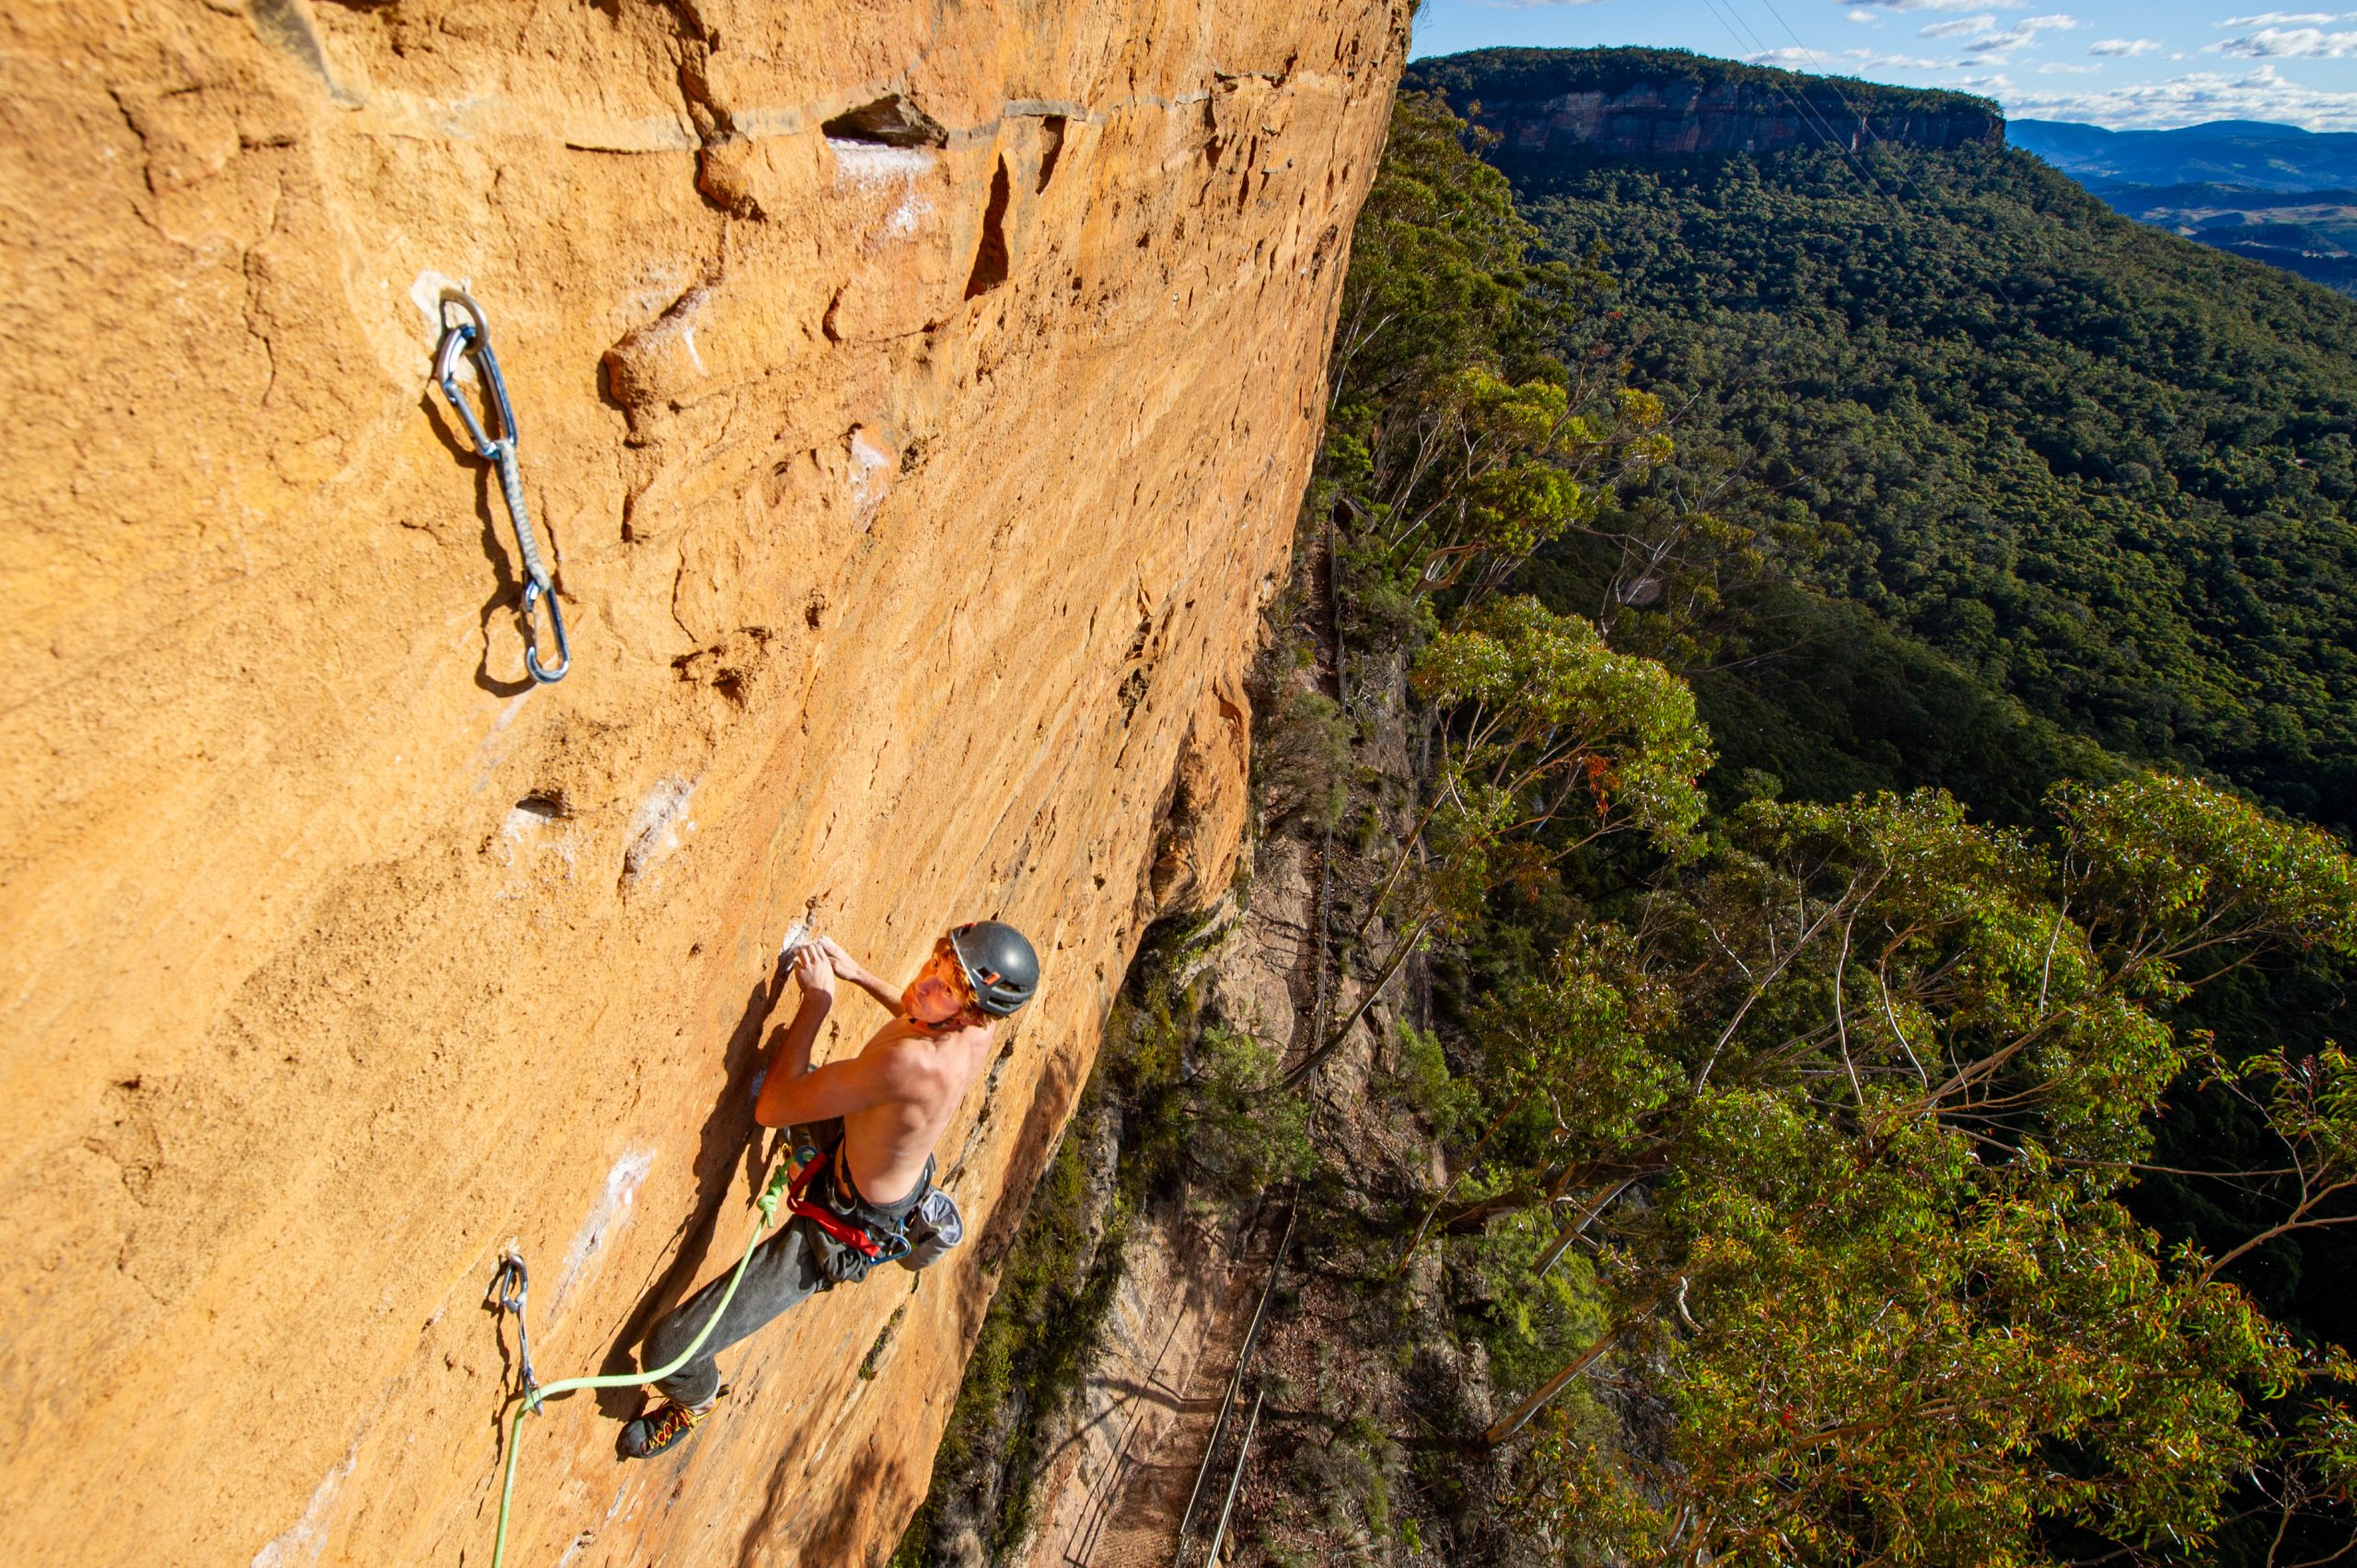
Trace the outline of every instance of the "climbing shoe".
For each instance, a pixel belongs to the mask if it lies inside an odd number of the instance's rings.
[[[618,1445],[624,1458],[648,1458],[660,1454],[679,1443],[716,1407],[716,1399],[697,1408],[668,1399],[625,1424]]]

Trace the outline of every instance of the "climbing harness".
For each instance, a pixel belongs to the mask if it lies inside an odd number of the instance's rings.
[[[789,1162],[777,1164],[755,1204],[760,1216],[739,1261],[713,1313],[692,1342],[674,1359],[662,1366],[629,1373],[561,1379],[542,1386],[535,1382],[527,1357],[521,1357],[524,1381],[522,1396],[510,1423],[507,1444],[507,1459],[499,1508],[492,1568],[503,1568],[523,1420],[553,1396],[584,1388],[626,1387],[662,1381],[694,1359],[725,1314],[750,1262],[756,1247],[776,1220],[778,1207],[795,1171]],[[502,1260],[502,1269],[493,1284],[501,1308],[517,1312],[519,1345],[525,1344],[523,1272],[520,1257],[511,1250]],[[512,1262],[517,1287],[511,1298],[504,1287]]]
[[[517,427],[482,309],[461,288],[446,288],[442,299],[445,331],[435,354],[434,376],[473,441],[478,455],[494,464],[524,564],[525,582],[521,608],[526,641],[526,666],[535,681],[551,684],[563,678],[570,665],[569,645],[558,600],[528,516],[517,457]],[[459,358],[470,354],[477,364],[500,435],[493,439],[460,393],[457,380]],[[553,668],[541,663],[533,608],[544,601],[558,656]],[[463,311],[466,319],[451,321],[451,307]]]
[[[816,1178],[827,1169],[831,1151],[816,1151],[795,1170],[789,1184],[787,1207],[795,1214],[809,1219],[832,1238],[865,1260],[857,1274],[863,1278],[867,1268],[906,1257],[912,1245],[903,1225],[878,1235],[858,1215],[861,1210],[874,1211],[872,1206],[858,1199],[847,1212],[805,1196]],[[840,1198],[842,1186],[830,1176],[827,1190]],[[930,1187],[930,1167],[928,1164],[926,1184]]]

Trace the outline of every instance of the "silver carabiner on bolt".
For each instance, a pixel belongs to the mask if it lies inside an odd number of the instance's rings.
[[[485,1307],[495,1313],[512,1314],[516,1320],[518,1338],[518,1364],[524,1394],[529,1401],[539,1384],[531,1361],[526,1310],[529,1279],[521,1254],[512,1244],[501,1253],[498,1268],[486,1293]]]
[[[536,682],[552,683],[562,679],[570,666],[569,645],[553,584],[530,522],[520,479],[517,424],[481,308],[462,289],[445,288],[441,298],[444,332],[434,357],[434,377],[468,432],[479,456],[494,464],[524,565],[525,583],[521,603],[528,669]],[[459,392],[457,378],[460,356],[471,354],[478,367],[500,436],[493,437]],[[541,664],[534,609],[544,601],[558,656],[553,668]],[[464,319],[451,320],[453,306],[463,312]]]

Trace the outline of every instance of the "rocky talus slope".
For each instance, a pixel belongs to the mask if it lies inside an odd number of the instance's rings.
[[[1141,926],[1219,891],[1244,809],[1245,666],[1258,603],[1279,575],[1315,442],[1335,293],[1406,41],[1400,0],[798,5],[208,2],[13,8],[0,21],[0,221],[14,298],[0,331],[17,424],[0,459],[0,633],[13,739],[0,755],[0,1315],[9,1555],[43,1564],[487,1562],[508,1363],[482,1295],[511,1237],[533,1263],[534,1358],[543,1377],[617,1365],[651,1313],[733,1262],[747,1226],[749,1088],[778,933],[816,895],[833,934],[887,971],[911,967],[946,920],[994,912],[1035,935],[1047,980],[941,1150],[975,1237],[948,1264],[824,1296],[725,1363],[737,1392],[688,1447],[652,1465],[616,1465],[612,1402],[575,1396],[530,1424],[511,1562],[862,1563],[888,1551],[924,1478],[1004,1237],[1079,1085]],[[426,383],[440,291],[457,282],[483,302],[521,423],[524,483],[555,572],[575,662],[558,686],[522,679],[516,551],[497,490]],[[847,997],[824,1051],[851,1050],[872,1015]]]

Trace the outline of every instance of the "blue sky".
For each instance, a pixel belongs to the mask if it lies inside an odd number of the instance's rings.
[[[2012,117],[2083,121],[2116,129],[2165,128],[2223,119],[2265,120],[2323,131],[2357,131],[2357,11],[2262,10],[2249,0],[1425,0],[1416,20],[1413,52],[1420,56],[1493,45],[1654,45],[1900,85],[1957,87],[1996,99]]]

